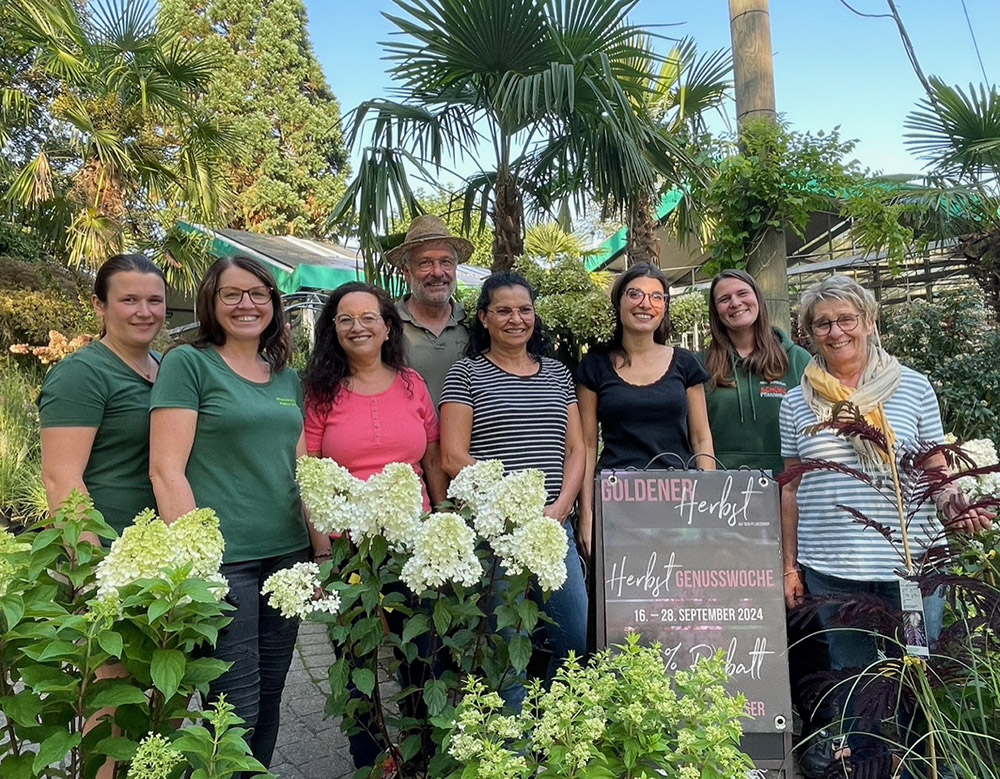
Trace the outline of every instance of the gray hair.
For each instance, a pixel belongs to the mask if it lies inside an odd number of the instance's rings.
[[[816,305],[821,302],[839,301],[852,305],[864,318],[867,322],[875,322],[879,311],[879,306],[872,292],[864,288],[851,278],[843,275],[834,275],[808,288],[800,297],[799,324],[805,332],[811,334],[814,321],[814,313]]]

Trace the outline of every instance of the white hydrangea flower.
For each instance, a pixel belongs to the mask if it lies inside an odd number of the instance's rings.
[[[1000,491],[1000,473],[990,473],[977,476],[964,476],[956,480],[957,486],[964,492],[974,498],[997,495]],[[961,449],[973,462],[975,468],[984,468],[998,465],[999,460],[996,445],[990,439],[974,439],[961,444]]]
[[[324,592],[322,597],[316,598],[317,589],[321,587],[320,570],[317,564],[310,562],[302,562],[276,572],[265,581],[261,594],[267,596],[269,605],[274,608],[287,618],[305,618],[313,612],[337,613],[342,601],[338,592]]]
[[[360,491],[358,499],[358,513],[364,515],[354,520],[352,531],[355,525],[368,531],[368,535],[380,531],[394,551],[412,549],[420,532],[423,510],[423,490],[420,478],[409,464],[389,463],[381,472],[370,477]],[[360,536],[354,535],[355,540],[360,540]]]
[[[568,539],[565,531],[559,522],[548,517],[538,516],[513,530],[509,535],[496,539],[493,543],[494,551],[513,575],[526,569],[537,577],[540,585],[544,590],[551,591],[559,589],[566,580],[567,573],[565,561],[568,550]]]
[[[135,519],[113,543],[107,555],[97,566],[98,597],[116,597],[120,588],[140,579],[159,577],[164,571],[176,569],[186,565],[191,565],[191,576],[204,579],[214,585],[215,595],[221,599],[229,588],[225,580],[219,574],[224,548],[218,517],[212,509],[197,509],[184,515],[170,525],[159,520],[150,508],[137,515]]]
[[[475,552],[476,537],[473,530],[460,515],[453,513],[436,513],[428,516],[423,523],[411,556],[403,566],[400,577],[410,590],[416,594],[439,587],[448,582],[454,582],[469,586],[477,585],[482,575],[482,568]]]
[[[447,495],[457,502],[467,504],[473,512],[478,512],[490,499],[493,491],[504,478],[504,467],[502,462],[498,460],[478,461],[462,469],[450,483]]]
[[[351,522],[357,513],[357,498],[364,483],[352,475],[348,470],[329,458],[317,458],[305,456],[298,459],[296,475],[302,499],[309,512],[312,524],[318,531],[328,534],[342,533],[349,529]]]
[[[544,473],[536,468],[514,472],[506,476],[496,490],[492,498],[495,509],[510,525],[515,527],[526,523],[540,516],[546,504],[547,496]]]

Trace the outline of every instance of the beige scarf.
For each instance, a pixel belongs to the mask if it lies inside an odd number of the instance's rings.
[[[847,387],[829,373],[819,355],[814,356],[806,368],[802,383],[802,391],[804,399],[820,421],[830,421],[835,403],[850,402],[868,423],[884,433],[889,453],[894,452],[896,441],[894,432],[885,414],[883,405],[898,389],[901,379],[901,367],[898,360],[870,340],[868,347],[868,359],[857,388]],[[850,440],[858,455],[862,468],[868,473],[884,473],[888,471],[889,455],[868,441],[855,437]]]

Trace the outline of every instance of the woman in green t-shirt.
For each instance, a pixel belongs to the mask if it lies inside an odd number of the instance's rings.
[[[46,376],[39,399],[41,426],[42,473],[49,509],[54,512],[74,489],[89,495],[106,520],[119,534],[141,510],[156,505],[148,475],[149,397],[158,369],[158,355],[149,348],[164,323],[166,288],[163,272],[143,255],[115,255],[101,266],[95,278],[93,304],[102,324],[100,339],[61,360]]]
[[[301,389],[297,374],[286,365],[291,346],[276,284],[268,270],[256,260],[240,256],[218,260],[208,271],[197,292],[196,309],[201,320],[194,344],[180,346],[165,355],[150,404],[150,473],[160,515],[168,523],[199,506],[216,511],[226,546],[222,570],[230,585],[229,599],[236,607],[232,622],[220,636],[213,655],[232,664],[229,670],[210,687],[213,698],[223,693],[252,732],[249,743],[255,757],[267,766],[271,760],[278,729],[280,700],[297,633],[297,621],[283,618],[260,593],[266,579],[277,571],[310,559],[310,537],[301,507],[295,476],[296,457],[305,454]],[[316,554],[329,552],[329,537],[313,534]]]

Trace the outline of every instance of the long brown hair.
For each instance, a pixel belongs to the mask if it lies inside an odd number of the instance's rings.
[[[773,331],[760,287],[751,275],[739,269],[728,269],[721,272],[713,279],[709,293],[709,319],[712,338],[705,360],[711,386],[732,387],[736,384],[733,372],[733,362],[738,355],[730,339],[728,330],[723,323],[716,307],[714,293],[719,282],[726,278],[736,279],[745,283],[753,290],[758,306],[758,314],[754,327],[754,350],[743,360],[750,373],[758,375],[769,381],[776,381],[786,374],[789,364],[788,357],[777,334]]]
[[[275,374],[284,368],[291,353],[291,339],[285,328],[285,317],[279,292],[272,274],[261,262],[249,257],[238,255],[217,259],[206,273],[200,284],[196,298],[196,312],[199,318],[199,328],[193,345],[202,349],[210,345],[221,346],[226,342],[226,334],[216,317],[215,306],[221,275],[228,268],[237,267],[254,275],[269,289],[273,312],[272,320],[261,334],[257,351],[269,364]]]

